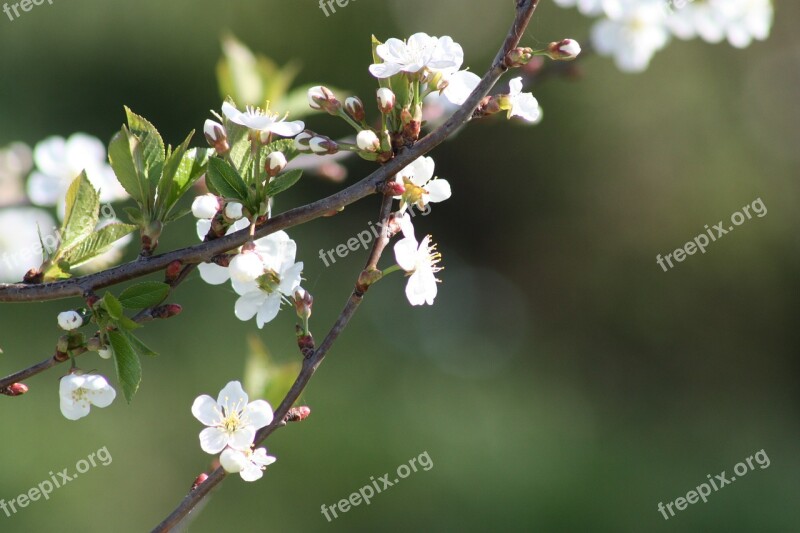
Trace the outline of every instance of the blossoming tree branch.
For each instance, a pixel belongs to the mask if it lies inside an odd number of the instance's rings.
[[[208,147],[191,147],[194,131],[175,147],[165,144],[154,124],[125,107],[126,123],[105,147],[95,139],[79,133],[67,139],[50,138],[37,145],[33,155],[37,169],[27,182],[27,200],[35,206],[55,206],[61,224],[49,232],[50,215],[31,207],[19,207],[16,220],[26,222],[13,238],[0,235],[0,253],[8,242],[12,251],[33,246],[42,259],[30,265],[7,262],[0,278],[21,276],[22,282],[0,284],[1,302],[32,302],[80,297],[82,305],[61,312],[56,320],[63,333],[55,342],[54,356],[0,379],[0,394],[13,397],[29,392],[25,380],[68,362],[59,390],[61,413],[73,421],[112,404],[118,394],[107,377],[80,369],[79,358],[90,352],[114,361],[116,384],[130,403],[142,380],[140,357],[156,355],[137,335],[146,323],[179,315],[182,307],[169,301],[180,284],[195,272],[211,286],[230,285],[237,296],[232,308],[237,318],[263,328],[286,306],[293,307],[299,319],[294,334],[303,359],[300,373],[276,409],[263,399],[251,399],[237,380],[226,384],[216,397],[200,394],[191,406],[191,413],[204,427],[199,436],[201,450],[218,458],[220,467],[198,477],[183,501],[154,531],[170,531],[230,472],[249,482],[262,478],[266,467],[276,461],[261,444],[276,428],[308,418],[311,409],[294,404],[354,314],[368,290],[385,277],[401,271],[407,278],[405,297],[411,306],[435,304],[442,260],[431,237],[416,229],[408,212],[451,197],[450,181],[435,176],[435,160],[425,155],[469,121],[501,114],[536,124],[543,116],[537,99],[523,87],[541,68],[542,59],[574,61],[582,50],[575,40],[563,39],[536,50],[519,45],[539,0],[517,0],[514,21],[487,73],[480,77],[465,67],[462,47],[451,38],[418,33],[404,39],[373,40],[370,73],[377,82],[372,115],[362,99],[352,95],[340,101],[332,90],[320,85],[306,91],[310,110],[342,119],[356,132],[352,140],[339,141],[305,128],[305,123],[269,108],[254,107],[229,96],[202,128]],[[670,28],[680,37],[701,35],[741,46],[766,37],[772,16],[771,4],[765,0],[740,3],[721,9],[716,1],[685,5],[682,15],[661,11],[659,27],[654,3],[649,0],[556,0],[557,5],[576,5],[583,13],[604,16],[591,35],[595,50],[614,57],[622,70],[641,70],[666,42],[663,32]],[[311,332],[312,296],[303,286],[303,262],[297,262],[297,244],[285,230],[341,210],[375,193],[382,196],[379,218],[381,230],[338,318],[319,344]],[[330,196],[279,212],[280,195],[301,180],[309,159],[354,154],[379,166],[372,174]],[[190,213],[196,217],[198,244],[159,254],[159,241],[172,222]],[[25,149],[16,146],[0,152],[0,178],[4,162],[17,173],[24,165]],[[113,266],[137,233],[140,258],[125,265]],[[503,74],[519,67],[523,74],[509,79],[509,91],[489,95]],[[130,199],[122,223],[110,204]],[[117,292],[116,285],[161,273],[162,279],[139,281]],[[184,199],[203,181],[208,191],[189,202]],[[379,266],[391,241],[394,262]]]

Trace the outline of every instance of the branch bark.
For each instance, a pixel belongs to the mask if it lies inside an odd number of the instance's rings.
[[[374,193],[381,183],[389,179],[408,164],[437,146],[469,120],[478,105],[508,68],[505,62],[506,54],[517,46],[538,4],[538,0],[517,0],[515,20],[504,42],[489,71],[485,74],[480,83],[460,109],[444,124],[381,168],[351,188],[358,187],[366,182]],[[285,425],[284,418],[301,394],[335,342],[347,326],[363,299],[364,295],[357,287],[351,294],[339,316],[321,344],[310,357],[304,360],[302,369],[288,393],[276,410],[273,422],[258,432],[255,441],[258,445],[277,429]],[[187,494],[175,510],[157,526],[153,529],[151,533],[166,533],[177,525],[225,478],[226,474],[222,468],[218,468],[211,473],[206,481]],[[375,267],[390,239],[382,237],[376,240],[367,262],[367,268]],[[392,196],[385,196],[381,208],[381,219],[385,223],[391,212]],[[282,228],[265,230],[266,223],[259,231],[265,231],[264,235]]]

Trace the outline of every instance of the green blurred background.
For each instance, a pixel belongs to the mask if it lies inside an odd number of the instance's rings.
[[[550,80],[534,90],[546,116],[540,126],[526,127],[500,120],[474,124],[434,153],[438,174],[453,183],[454,197],[416,225],[439,240],[446,268],[435,307],[412,310],[403,297],[401,276],[381,282],[371,293],[303,396],[314,412],[308,421],[277,432],[267,443],[278,462],[255,485],[229,478],[192,523],[191,531],[799,531],[800,409],[797,313],[799,124],[800,5],[782,2],[769,40],[744,49],[674,41],[642,75],[622,75],[608,59],[587,58],[581,81]],[[467,66],[480,73],[494,56],[512,16],[511,2],[394,0],[353,2],[327,19],[313,1],[162,1],[114,2],[54,0],[13,21],[0,20],[0,145],[83,131],[107,140],[124,121],[123,104],[151,119],[173,145],[220,105],[214,73],[223,31],[230,30],[251,48],[282,63],[298,57],[304,64],[298,83],[322,82],[346,88],[371,103],[375,84],[367,72],[370,34],[401,37],[417,31],[451,35],[466,48]],[[31,379],[26,397],[0,400],[2,469],[0,498],[11,499],[105,445],[113,457],[111,466],[95,469],[11,517],[0,514],[0,531],[147,532],[173,508],[209,461],[196,442],[201,427],[188,410],[197,394],[215,394],[229,380],[242,378],[253,324],[234,318],[232,290],[208,286],[194,275],[174,297],[186,309],[179,318],[148,326],[141,336],[162,355],[144,361],[144,383],[131,407],[122,400],[74,424],[58,413],[58,370]],[[293,230],[315,305],[312,328],[320,337],[335,318],[365,257],[363,251],[326,268],[317,256],[366,228],[378,209],[374,197],[340,214]],[[78,302],[0,306],[0,373],[6,374],[46,357],[58,336],[54,314]],[[666,254],[759,197],[769,210],[665,274],[655,263],[656,254]],[[665,522],[657,508],[763,448],[772,462]],[[332,504],[427,450],[434,464],[328,524],[320,505]],[[563,37],[585,37],[590,20],[544,0],[522,44],[535,47]],[[279,363],[298,360],[290,308],[258,334]],[[342,186],[309,177],[282,199],[280,209],[329,194]],[[162,251],[196,241],[189,216],[162,239]],[[320,115],[307,121],[312,128],[335,136],[347,133],[344,124]],[[111,376],[114,366],[90,354],[80,364]],[[371,170],[369,163],[351,160],[349,184]]]

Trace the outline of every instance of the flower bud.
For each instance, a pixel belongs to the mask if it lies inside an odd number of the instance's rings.
[[[343,106],[341,104],[336,98],[333,92],[323,86],[316,86],[309,89],[307,94],[310,107],[315,110],[323,110],[332,115],[337,115]]]
[[[226,448],[220,455],[219,460],[220,464],[225,471],[229,473],[239,473],[244,469],[246,462],[246,458],[243,452],[234,450],[231,448]]]
[[[101,340],[96,336],[89,339],[86,344],[86,349],[89,351],[99,351],[103,346]]]
[[[328,137],[320,135],[316,135],[310,139],[309,146],[312,152],[316,154],[334,154],[339,151],[338,144]]]
[[[358,122],[363,122],[366,117],[365,109],[363,103],[360,98],[354,96],[350,96],[345,101],[345,109],[349,116]]]
[[[294,295],[294,304],[298,317],[305,320],[311,317],[313,302],[313,297],[309,292],[302,288],[298,288]]]
[[[301,406],[299,407],[291,408],[287,414],[284,418],[284,422],[299,422],[304,420],[310,416],[311,412],[310,408],[306,406]]]
[[[391,113],[395,105],[396,101],[396,97],[394,93],[391,89],[385,88],[381,88],[377,90],[377,98],[378,106],[382,114],[387,114]]]
[[[267,160],[265,166],[265,170],[270,177],[276,177],[288,164],[286,157],[282,152],[276,151],[277,152],[272,152],[267,156]]]
[[[214,148],[219,155],[225,155],[230,149],[226,132],[222,124],[209,119],[205,121],[204,128],[204,134],[209,145]]]
[[[198,475],[193,484],[190,490],[190,491],[194,491],[195,490],[203,483],[207,480],[209,476],[205,473],[200,473],[202,474]]]
[[[224,213],[225,217],[231,220],[235,221],[241,219],[243,215],[243,204],[236,202],[229,202],[225,207]]]
[[[357,134],[357,145],[360,150],[371,152],[376,152],[380,149],[381,143],[376,133],[372,130],[363,130]]]
[[[533,50],[528,47],[518,47],[511,50],[506,56],[505,64],[510,68],[520,67],[525,65],[534,57]]]
[[[7,396],[15,397],[16,396],[20,396],[28,392],[28,386],[22,383],[15,383],[10,385],[1,391],[0,392],[1,393]]]
[[[558,42],[553,42],[549,44],[547,49],[548,55],[551,59],[567,61],[573,60],[581,53],[581,48],[578,42],[571,39],[565,39]]]
[[[167,304],[154,308],[151,312],[151,316],[155,319],[167,319],[179,315],[182,311],[182,306],[178,304]]]
[[[244,283],[253,282],[264,273],[265,268],[264,263],[260,255],[254,251],[244,251],[233,258],[230,262],[229,270],[232,279]]]
[[[315,342],[313,337],[310,333],[304,332],[303,328],[299,325],[296,326],[297,343],[302,355],[307,359],[311,358],[314,354],[316,350]]]
[[[309,145],[309,141],[314,137],[314,133],[307,130],[298,134],[294,139],[294,148],[300,152],[308,153],[312,150]]]
[[[112,351],[109,347],[105,347],[98,350],[98,354],[101,358],[106,359],[110,359],[112,355]]]
[[[204,195],[196,197],[192,204],[192,212],[195,217],[199,219],[212,219],[218,213],[220,206],[220,202],[218,197],[213,194],[209,193]]]
[[[182,261],[176,260],[169,264],[165,270],[165,279],[167,283],[169,283],[176,280],[180,274],[182,270]]]
[[[80,327],[83,325],[83,320],[80,314],[73,310],[59,313],[57,319],[59,327],[66,331],[71,331]]]

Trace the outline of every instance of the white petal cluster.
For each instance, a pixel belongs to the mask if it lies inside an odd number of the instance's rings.
[[[42,246],[39,239],[38,229],[41,233],[45,247],[50,252],[54,251],[57,245],[55,222],[52,216],[47,212],[41,209],[28,207],[8,208],[0,210],[0,282],[16,282],[21,281],[23,277],[30,269],[38,267],[43,263]]]
[[[729,44],[738,48],[748,47],[754,40],[765,40],[769,35],[774,17],[774,9],[771,0],[554,0],[561,7],[576,7],[584,15],[600,17],[592,29],[592,45],[602,55],[613,57],[619,69],[628,72],[639,72],[646,69],[655,53],[664,48],[673,36],[682,39],[700,38],[708,43],[718,43],[727,40]]]
[[[243,112],[238,110],[235,106],[228,102],[222,103],[222,111],[228,120],[235,123],[253,130],[261,132],[264,135],[274,134],[284,137],[293,137],[303,131],[306,125],[301,121],[287,121],[286,118],[279,118],[279,114],[255,108],[249,107]]]
[[[384,62],[373,64],[369,67],[371,74],[377,78],[387,78],[402,72],[413,74],[419,73],[426,70],[435,71],[460,67],[463,62],[463,48],[448,36],[440,37],[434,37],[424,33],[416,33],[404,41],[392,37],[375,49],[377,54]]]
[[[56,136],[50,137],[38,143],[34,150],[35,169],[28,180],[27,187],[28,196],[32,203],[41,206],[59,206],[59,213],[63,214],[65,194],[70,184],[82,171],[86,171],[87,177],[96,190],[100,190],[100,202],[105,203],[126,199],[128,195],[119,183],[106,158],[106,149],[102,142],[96,138],[82,133],[75,133],[67,139]]]
[[[422,242],[417,241],[414,234],[414,229],[410,218],[407,213],[400,219],[400,224],[404,238],[398,241],[394,247],[395,258],[398,264],[409,276],[405,292],[409,303],[415,306],[427,304],[432,306],[438,291],[436,273],[442,269],[437,265],[441,259],[441,254],[436,251],[436,245],[432,243],[430,234],[423,238]]]
[[[217,454],[228,448],[241,451],[251,450],[257,430],[270,424],[273,419],[273,411],[268,402],[261,400],[249,401],[249,397],[238,381],[230,381],[220,392],[216,400],[208,395],[202,395],[196,398],[191,409],[192,414],[207,427],[200,432],[200,448],[208,454]]]
[[[452,195],[450,183],[444,179],[434,178],[435,162],[431,157],[420,157],[402,170],[395,177],[395,182],[404,188],[405,192],[393,198],[400,200],[400,212],[404,212],[411,204],[415,206],[423,211],[429,203],[437,203],[448,199]]]
[[[90,413],[91,405],[102,408],[109,406],[116,397],[116,391],[111,387],[103,376],[97,375],[69,374],[61,379],[59,391],[60,403],[60,409],[63,415],[70,420],[77,420],[86,416]]]
[[[214,455],[221,452],[219,459],[221,465],[228,473],[239,473],[243,480],[251,482],[261,478],[266,467],[275,462],[276,458],[268,455],[265,448],[252,449],[257,431],[271,423],[274,417],[272,407],[264,400],[249,401],[249,397],[238,381],[231,381],[221,391],[216,400],[209,395],[202,395],[196,398],[191,409],[193,415],[207,427],[199,433],[201,449],[207,453]]]
[[[57,321],[60,328],[66,331],[70,331],[79,328],[83,325],[83,320],[80,314],[73,310],[58,313]]]

